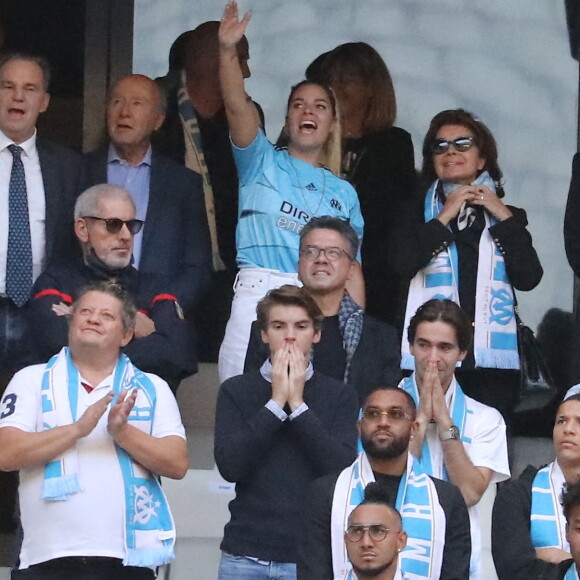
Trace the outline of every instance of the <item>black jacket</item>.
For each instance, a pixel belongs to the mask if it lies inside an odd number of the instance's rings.
[[[562,580],[573,560],[565,560],[559,564],[553,564],[537,558],[531,539],[530,526],[532,482],[539,470],[531,465],[524,470],[519,479],[508,482],[500,486],[493,508],[492,523],[492,553],[499,580]]]

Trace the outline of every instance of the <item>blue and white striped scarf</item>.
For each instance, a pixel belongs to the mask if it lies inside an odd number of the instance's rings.
[[[455,377],[450,387],[454,392],[451,407],[449,410],[453,424],[457,426],[459,430],[461,441],[467,444],[471,444],[471,439],[468,435],[469,431],[468,426],[470,422],[470,415],[473,415],[473,411],[466,408],[465,395]],[[426,437],[422,444],[420,463],[424,471],[428,474],[436,477],[440,477],[439,468],[434,466],[431,451]],[[398,386],[412,396],[418,409],[420,400],[418,387],[416,383],[416,372],[409,377],[403,379]],[[443,464],[441,479],[448,481],[449,479],[446,468]]]
[[[533,548],[540,548],[555,547],[570,552],[570,547],[566,537],[565,527],[566,523],[560,503],[560,499],[565,483],[564,476],[558,462],[554,461],[538,471],[532,483],[532,495],[530,521],[530,530]]]
[[[514,292],[507,275],[504,257],[489,234],[489,227],[495,223],[495,218],[484,211],[485,227],[480,238],[475,305],[474,346],[475,363],[477,367],[514,369],[520,369],[517,341],[517,326],[514,309]],[[458,285],[459,281],[457,248],[452,244],[432,258],[428,265],[417,273],[410,283],[406,311],[402,347],[402,368],[414,370],[414,361],[406,337],[410,320],[420,306],[432,298],[449,299],[459,304]],[[441,212],[443,205],[437,194],[438,180],[431,185],[426,195],[424,212],[425,222],[431,221]],[[488,173],[484,172],[475,180],[474,185],[484,185],[495,192],[495,186]]]
[[[408,535],[407,546],[399,555],[399,568],[413,580],[426,579],[439,580],[444,548],[446,519],[439,502],[437,492],[432,480],[421,468],[418,462],[409,453],[407,463],[407,468],[400,481],[395,506],[401,514],[404,530]],[[351,568],[344,541],[344,534],[350,513],[362,502],[366,485],[375,480],[367,455],[363,451],[351,466],[342,471],[337,480],[334,492],[331,517],[331,541],[334,578],[343,578]]]
[[[126,553],[123,563],[129,566],[154,567],[170,562],[174,557],[175,529],[168,503],[156,478],[136,462],[119,446],[114,444],[124,483],[125,509],[125,545]],[[44,371],[41,389],[42,405],[42,423],[45,430],[75,422],[78,418],[78,397],[80,386],[80,378],[68,348],[64,348],[49,360]],[[111,406],[115,403],[122,389],[138,389],[137,400],[128,418],[131,423],[138,423],[141,430],[151,434],[156,402],[156,390],[150,379],[132,364],[126,355],[121,354],[115,369],[113,386],[114,396]],[[42,496],[46,501],[66,501],[74,493],[82,492],[82,475],[79,471],[76,445],[45,466]]]

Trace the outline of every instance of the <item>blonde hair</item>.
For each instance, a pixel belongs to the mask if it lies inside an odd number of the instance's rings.
[[[342,121],[340,117],[339,107],[337,101],[335,109],[335,120],[334,127],[329,134],[324,144],[319,157],[319,163],[327,168],[336,176],[341,177],[342,153]]]

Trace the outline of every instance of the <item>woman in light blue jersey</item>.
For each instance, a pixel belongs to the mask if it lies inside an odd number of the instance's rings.
[[[326,215],[347,218],[361,239],[363,231],[363,221],[357,194],[350,184],[332,173],[340,168],[340,130],[335,97],[329,88],[316,82],[304,81],[293,87],[289,98],[285,127],[289,137],[288,148],[279,151],[268,141],[261,130],[257,110],[244,90],[244,81],[235,46],[244,34],[250,18],[249,12],[240,21],[236,2],[231,2],[226,6],[220,27],[220,77],[234,155],[239,176],[239,216],[236,234],[238,275],[232,309],[219,357],[220,381],[242,373],[251,324],[255,317],[255,306],[268,290],[288,283],[299,284],[297,270],[300,231],[312,217]],[[349,290],[356,301],[364,302],[364,287],[360,266]]]

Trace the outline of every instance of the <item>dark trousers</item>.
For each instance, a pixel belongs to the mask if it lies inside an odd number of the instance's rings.
[[[153,580],[155,576],[154,572],[148,568],[124,566],[121,560],[113,558],[89,557],[65,557],[35,565],[23,570],[13,570],[10,577],[14,580]]]
[[[236,275],[236,270],[226,270],[213,273],[210,287],[206,295],[194,313],[194,323],[198,339],[197,351],[199,362],[218,363],[218,356],[221,344],[223,340],[227,323],[229,319],[234,294],[233,286]]]
[[[23,360],[25,356],[23,349],[26,348],[24,341],[26,319],[25,309],[16,307],[10,299],[0,297],[0,398],[14,373],[19,369],[19,362]],[[12,532],[16,526],[15,521],[15,509],[18,481],[17,472],[0,472],[0,532]],[[3,410],[0,406],[0,415]]]

